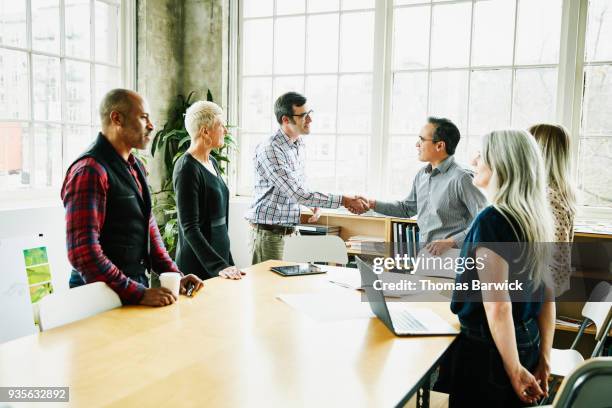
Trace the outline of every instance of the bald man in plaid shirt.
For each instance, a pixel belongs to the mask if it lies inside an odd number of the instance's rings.
[[[97,281],[104,282],[117,293],[124,304],[139,304],[151,306],[163,306],[171,304],[177,300],[171,291],[165,288],[150,288],[146,271],[173,272],[181,274],[181,292],[185,292],[186,284],[191,283],[197,291],[202,287],[202,281],[194,275],[183,276],[166,251],[151,209],[151,199],[142,163],[130,152],[133,148],[144,149],[153,130],[146,101],[135,92],[123,89],[114,89],[105,95],[100,106],[102,131],[92,145],[69,167],[63,185],[61,194],[66,211],[66,226],[68,257],[74,269],[70,279],[70,288]]]

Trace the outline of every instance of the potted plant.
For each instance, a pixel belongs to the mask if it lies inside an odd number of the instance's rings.
[[[178,218],[175,194],[173,187],[172,178],[175,163],[186,152],[190,145],[190,136],[185,128],[184,119],[186,111],[192,103],[191,99],[195,92],[191,91],[186,98],[182,95],[178,95],[169,115],[168,120],[161,130],[156,133],[151,146],[151,154],[153,158],[157,154],[163,154],[161,189],[152,193],[157,218],[160,223],[160,229],[164,243],[169,253],[174,256],[178,234]],[[218,162],[222,174],[226,173],[230,153],[236,146],[233,136],[229,132],[225,137],[225,143],[221,148],[213,150],[211,154]],[[211,92],[207,90],[207,101],[214,101]],[[227,125],[228,130],[235,126]]]

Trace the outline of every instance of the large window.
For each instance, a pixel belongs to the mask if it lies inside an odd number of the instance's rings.
[[[306,138],[309,185],[326,191],[375,194],[380,197],[401,197],[407,194],[414,174],[422,164],[416,158],[415,140],[427,116],[446,116],[460,127],[462,138],[456,156],[465,166],[479,144],[484,133],[497,128],[515,127],[524,129],[537,122],[558,122],[568,126],[575,140],[575,163],[581,205],[612,207],[612,115],[612,3],[608,0],[460,0],[453,1],[393,0],[384,1],[239,0],[238,112],[240,153],[238,176],[238,194],[249,194],[252,189],[253,153],[255,146],[278,127],[273,118],[273,102],[278,95],[289,89],[304,92],[315,112],[311,134]],[[584,72],[584,83],[577,84],[584,96],[571,103],[569,111],[562,109],[568,83],[576,83]],[[577,41],[584,46],[584,59],[581,46],[569,46]]]
[[[333,191],[366,191],[369,166],[369,149],[373,127],[372,115],[375,21],[375,0],[345,1],[271,1],[247,0],[242,3],[241,35],[242,41],[240,108],[240,127],[241,161],[239,183],[239,192],[249,191],[252,187],[252,158],[255,147],[262,139],[271,135],[278,127],[273,111],[273,104],[277,97],[290,90],[301,92],[308,96],[308,105],[314,110],[312,132],[307,141],[307,172],[312,188]]]
[[[38,193],[47,191],[56,193],[67,167],[92,140],[99,128],[97,109],[100,99],[107,90],[126,84],[124,48],[121,39],[126,0],[98,0],[0,0],[0,191],[4,195],[8,192],[22,191]]]
[[[584,85],[580,129],[579,152],[579,186],[581,193],[581,200],[584,205],[612,207],[612,0],[590,0],[588,12],[584,58]]]

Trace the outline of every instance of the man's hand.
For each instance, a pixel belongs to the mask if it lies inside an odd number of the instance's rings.
[[[319,220],[321,213],[321,209],[318,207],[312,208],[313,214],[311,217],[310,216],[307,222],[310,223],[315,223]]]
[[[141,305],[157,307],[166,306],[172,304],[177,300],[172,292],[168,289],[163,287],[157,288],[149,288],[145,289],[144,295],[140,302]]]
[[[219,276],[227,279],[238,280],[243,278],[241,277],[247,273],[239,269],[235,266],[231,266],[224,269],[219,272]]]
[[[362,214],[369,210],[368,203],[362,199],[356,197],[346,196],[342,196],[342,205],[346,208],[351,212],[355,214]]]
[[[374,199],[369,199],[363,196],[357,195],[356,194],[355,198],[360,199],[366,203],[367,203],[368,207],[370,210],[374,210],[376,206],[376,200]]]
[[[194,285],[194,289],[192,293],[194,293],[200,290],[203,286],[203,282],[200,278],[193,274],[190,274],[183,277],[180,282],[180,293],[182,294],[186,294],[187,292],[187,286],[190,282]]]
[[[436,240],[427,244],[425,247],[430,254],[437,256],[441,255],[450,248],[455,247],[455,241],[451,238],[446,238],[448,239]]]

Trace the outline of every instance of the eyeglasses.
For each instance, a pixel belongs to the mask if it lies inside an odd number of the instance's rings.
[[[426,141],[432,141],[432,143],[436,143],[439,141],[434,141],[433,137],[432,139],[426,139],[419,135],[418,138],[419,136],[419,142],[422,143]]]
[[[310,111],[299,114],[294,114],[290,116],[295,117],[300,117],[302,119],[307,118],[305,117],[311,118],[313,111],[314,110],[308,110]]]

